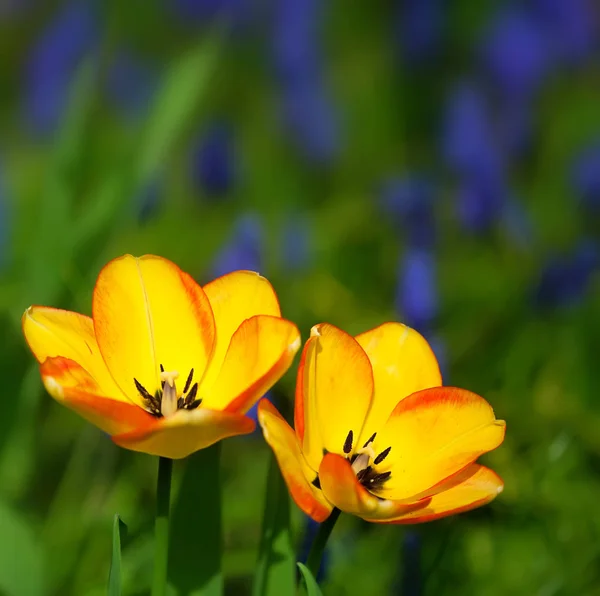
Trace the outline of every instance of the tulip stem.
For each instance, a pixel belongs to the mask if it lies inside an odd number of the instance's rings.
[[[170,501],[172,466],[172,460],[161,456],[159,460],[157,486],[155,530],[155,543],[154,572],[152,588],[152,596],[164,596],[166,593],[169,537],[169,523]]]
[[[316,579],[320,569],[322,557],[328,540],[341,512],[339,508],[333,508],[333,509],[330,515],[325,521],[321,523],[311,546],[307,559],[306,566],[311,572],[314,578]]]

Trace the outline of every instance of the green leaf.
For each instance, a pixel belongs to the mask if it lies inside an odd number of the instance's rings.
[[[309,569],[302,563],[298,562],[297,565],[301,572],[306,590],[308,596],[323,596],[321,591],[317,583]]]
[[[21,516],[7,504],[0,501],[0,594],[6,594],[12,596],[42,596],[45,592],[43,574],[43,555],[39,543],[33,530]]]
[[[293,595],[295,591],[295,555],[292,547],[290,535],[290,503],[289,494],[274,457],[271,458],[267,480],[265,504],[259,553],[253,588],[253,596],[278,596]]]
[[[96,95],[97,69],[95,62],[91,59],[84,63],[76,75],[65,114],[65,119],[60,130],[50,158],[43,193],[37,206],[37,211],[26,256],[27,262],[25,288],[27,295],[32,296],[38,304],[52,303],[61,288],[61,274],[69,259],[69,252],[72,246],[71,241],[73,234],[72,209],[76,196],[74,177],[84,151],[87,126]]]
[[[113,529],[112,554],[108,585],[108,596],[121,596],[122,592],[121,555],[121,540],[125,537],[127,528],[120,518],[116,513],[113,520]]]
[[[77,223],[75,244],[78,245],[118,222],[125,228],[134,210],[132,200],[146,184],[152,181],[170,155],[177,140],[186,127],[194,110],[209,87],[210,76],[214,70],[220,46],[220,36],[216,33],[182,56],[167,73],[161,87],[156,96],[140,136],[133,145],[130,159],[108,174],[88,202],[87,209]]]
[[[221,445],[217,444],[199,451],[186,459],[184,463],[185,467],[177,501],[172,511],[169,556],[168,582],[180,593],[189,596],[221,596],[223,592],[223,578],[221,568],[222,546],[221,487],[219,462]]]

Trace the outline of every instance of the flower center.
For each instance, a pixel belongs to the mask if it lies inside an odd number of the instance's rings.
[[[134,383],[138,392],[144,400],[144,407],[149,413],[156,417],[166,417],[172,415],[179,409],[194,410],[201,404],[202,399],[196,399],[198,388],[198,383],[196,382],[192,385],[194,371],[193,367],[188,376],[181,395],[178,395],[175,381],[180,377],[178,371],[165,371],[161,363],[160,368],[161,388],[156,390],[154,396],[142,386],[137,379],[134,378]]]
[[[374,450],[372,444],[376,436],[375,432],[364,445],[363,447],[355,452],[350,459],[351,464],[358,480],[363,486],[371,491],[380,489],[385,482],[391,477],[391,471],[379,473],[374,470],[373,465],[377,465],[384,461],[391,450],[391,446],[387,448],[377,455]],[[344,445],[344,452],[349,454],[352,450],[353,434],[350,430]]]

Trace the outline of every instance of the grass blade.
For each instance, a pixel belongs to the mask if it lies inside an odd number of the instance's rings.
[[[303,578],[306,590],[307,596],[323,596],[321,591],[315,579],[309,569],[302,563],[298,562],[297,564],[299,568]]]
[[[274,457],[272,457],[267,478],[265,505],[259,553],[253,588],[253,596],[280,596],[291,595],[295,593],[295,557],[290,538],[290,503],[288,491]]]
[[[117,513],[115,515],[113,521],[112,555],[109,576],[107,596],[121,596],[122,592],[121,554],[121,542],[126,533],[126,526]]]

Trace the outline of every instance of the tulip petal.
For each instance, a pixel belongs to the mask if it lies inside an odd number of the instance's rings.
[[[219,375],[233,335],[244,321],[256,315],[270,315],[278,318],[281,314],[277,297],[273,288],[267,279],[252,271],[236,271],[218,278],[203,287],[210,303],[214,316],[217,331],[214,349],[210,364],[203,381],[203,388],[209,391]]]
[[[350,463],[346,458],[336,454],[329,453],[324,456],[319,469],[319,479],[324,495],[334,506],[347,513],[372,520],[385,520],[392,519],[415,510],[425,508],[431,499],[427,498],[415,503],[402,503],[379,498],[370,493],[358,480]]]
[[[160,364],[168,371],[177,371],[184,380],[191,369],[195,369],[195,379],[199,380],[204,373],[212,351],[215,331],[212,313],[209,302],[202,289],[193,279],[168,260],[150,255],[139,258],[126,255],[110,262],[100,272],[93,295],[93,314],[95,333],[100,350],[110,372],[122,391],[132,399],[142,403],[134,383],[134,377],[152,394],[160,387]]]
[[[47,390],[57,401],[73,410],[85,419],[105,432],[112,434],[125,432],[144,424],[150,423],[154,420],[152,416],[136,405],[123,401],[108,398],[97,393],[101,389],[93,378],[77,363],[66,358],[59,357],[46,359],[40,368],[42,379]]]
[[[169,417],[158,418],[153,422],[125,433],[119,434],[112,437],[113,441],[120,446],[131,450],[173,459],[182,459],[199,450],[207,447],[225,438],[237,435],[251,433],[255,427],[254,421],[241,414],[217,411],[201,407],[194,410],[179,410]]]
[[[503,481],[497,474],[488,468],[477,464],[472,464],[453,480],[451,485],[432,497],[426,508],[410,512],[398,518],[389,520],[385,523],[404,524],[413,524],[426,522],[471,510],[489,503],[503,490]],[[371,521],[381,521],[379,520],[367,520]]]
[[[330,324],[320,324],[311,329],[311,338],[305,343],[297,378],[295,424],[304,455],[312,468],[318,471],[324,449],[333,453],[352,453],[357,446],[362,447],[358,442],[373,393],[373,378],[370,363],[363,349],[351,336]],[[351,449],[345,452],[350,437]]]
[[[297,438],[293,430],[281,416],[277,410],[266,398],[259,403],[258,412],[258,419],[263,431],[265,439],[272,449],[275,455],[282,473],[292,497],[299,508],[317,522],[322,522],[330,515],[332,507],[321,491],[311,483],[310,478],[316,479],[316,474],[308,467],[300,450]]]
[[[442,385],[442,380],[438,363],[428,343],[418,332],[403,324],[390,322],[355,337],[365,351],[372,365],[375,389],[371,406],[360,440],[362,444],[375,432],[382,427],[399,401],[417,391]]]
[[[275,316],[258,315],[245,320],[233,335],[219,375],[207,392],[201,394],[203,407],[213,409],[244,413],[254,405],[275,383],[288,369],[300,345],[300,333],[293,323]]]
[[[427,494],[427,490],[474,462],[480,455],[497,447],[502,443],[505,431],[505,421],[495,419],[491,406],[481,397],[468,391],[450,387],[438,387],[417,392],[401,401],[373,442],[374,453],[379,454],[390,447],[387,457],[373,467],[379,473],[391,470],[391,476],[377,494],[384,498],[403,500],[418,495]]]
[[[95,338],[92,318],[73,312],[53,308],[38,306],[31,306],[24,314],[22,318],[23,331],[27,342],[37,360],[42,363],[48,358],[61,357],[77,362],[94,380],[101,395],[123,401],[128,400],[115,383],[106,366],[102,357]]]

